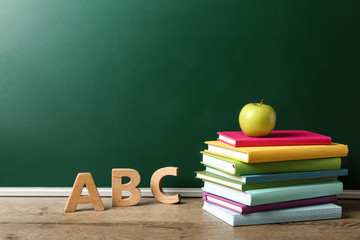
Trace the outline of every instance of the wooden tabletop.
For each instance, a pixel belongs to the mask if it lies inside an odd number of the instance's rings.
[[[181,204],[168,205],[157,202],[154,198],[143,198],[138,205],[131,207],[111,207],[111,198],[102,198],[105,207],[105,211],[94,212],[91,205],[79,205],[77,213],[64,213],[64,208],[67,198],[9,197],[0,197],[0,239],[218,239],[222,240],[233,239],[337,239],[360,239],[360,200],[340,200],[336,203],[343,207],[343,219],[287,223],[239,227],[232,227],[202,210],[202,200],[198,198],[183,198]]]

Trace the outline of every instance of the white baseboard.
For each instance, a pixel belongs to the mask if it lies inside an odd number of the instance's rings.
[[[0,197],[13,197],[17,196],[22,197],[67,197],[70,195],[72,188],[68,187],[48,187],[50,188],[44,187],[0,187]],[[183,197],[202,197],[201,188],[163,188],[164,192],[170,195],[174,195],[178,193]],[[101,197],[112,197],[112,188],[97,188]],[[141,193],[142,197],[153,197],[152,193],[150,188],[140,188]],[[130,196],[129,192],[124,191],[122,196]],[[83,194],[88,194],[87,189],[84,187]]]
[[[70,195],[72,188],[68,187],[60,188],[62,187],[57,188],[37,187],[0,187],[0,197],[67,197]],[[183,197],[202,197],[202,190],[199,188],[163,188],[164,192],[170,195],[179,194]],[[340,194],[338,196],[339,199],[360,199],[360,190],[345,190]],[[112,192],[111,188],[98,188],[100,196],[105,197],[112,197]],[[150,188],[140,188],[142,197],[153,197],[152,193]],[[131,195],[127,192],[123,192],[123,196],[127,196]],[[82,194],[87,194],[87,190],[85,188]]]

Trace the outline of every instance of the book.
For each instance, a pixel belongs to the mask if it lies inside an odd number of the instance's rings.
[[[334,219],[341,218],[342,213],[342,209],[341,207],[331,203],[307,206],[284,209],[275,210],[245,214],[240,214],[235,212],[204,201],[203,209],[214,216],[228,224],[232,226],[237,226],[254,225],[263,224],[280,223],[287,222],[306,221],[317,220]]]
[[[340,144],[336,143],[332,143],[329,145],[308,145],[286,146],[268,146],[246,147],[233,147],[225,143],[218,141],[207,141],[206,144],[208,144],[208,149],[204,151],[207,152],[249,163],[271,162],[278,161],[301,160],[307,159],[326,158],[344,157],[347,156],[348,150],[347,145]]]
[[[261,174],[266,173],[298,172],[305,171],[330,170],[339,169],[341,166],[341,158],[331,158],[311,159],[290,161],[267,162],[252,164],[244,163],[244,162],[226,157],[221,156],[207,152],[200,152],[204,155],[201,163],[212,168],[214,168],[233,175]]]
[[[203,192],[203,196],[202,200],[216,205],[230,210],[241,214],[245,214],[249,213],[279,209],[289,208],[303,206],[319,204],[330,203],[337,201],[336,195],[327,196],[315,198],[305,199],[290,201],[276,203],[253,206],[248,206],[213,194],[205,192]]]
[[[290,186],[276,187],[270,188],[241,191],[232,188],[208,181],[204,181],[204,186],[202,190],[246,205],[251,206],[261,205],[265,204],[288,201],[296,200],[319,197],[339,194],[343,191],[343,186],[342,182],[338,181],[325,182]]]
[[[249,184],[252,183],[271,182],[280,181],[284,181],[300,179],[321,178],[339,176],[344,176],[348,175],[348,169],[325,170],[317,171],[293,172],[278,173],[262,174],[238,175],[240,176],[233,175],[207,166],[205,170],[207,172],[226,178],[231,180],[235,180],[240,182]]]
[[[196,171],[196,178],[215,183],[232,188],[237,190],[244,191],[256,189],[272,188],[276,187],[289,186],[307,184],[313,183],[324,182],[336,181],[337,177],[314,178],[304,179],[300,179],[284,181],[267,182],[251,183],[245,183],[235,180],[227,178],[214,174],[204,171]]]
[[[218,132],[219,135],[218,140],[231,145],[235,147],[246,146],[272,146],[295,145],[327,145],[331,144],[331,137],[308,131],[300,130],[281,130],[279,131],[272,131],[268,136],[262,137],[250,137],[245,134],[241,131],[228,131]]]

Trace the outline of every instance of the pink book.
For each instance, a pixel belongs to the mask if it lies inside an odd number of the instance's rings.
[[[313,198],[290,201],[267,204],[255,206],[249,206],[227,199],[207,192],[203,192],[203,196],[202,200],[212,203],[219,206],[241,214],[264,211],[280,209],[297,207],[304,206],[319,204],[329,203],[337,201],[337,196],[335,195]]]
[[[331,144],[331,137],[323,135],[308,131],[300,130],[282,130],[278,131],[272,131],[269,136],[263,137],[250,137],[246,135],[241,131],[228,131],[218,132],[219,136],[218,140],[228,144],[235,147],[254,146],[273,146],[296,145],[327,145]]]

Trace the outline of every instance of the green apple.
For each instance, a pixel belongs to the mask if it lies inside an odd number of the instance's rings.
[[[239,117],[239,123],[242,130],[247,136],[256,137],[266,136],[270,134],[273,129],[274,129],[276,121],[276,114],[273,108],[270,106],[263,104],[263,100],[259,103],[250,103],[244,106],[240,112]]]

